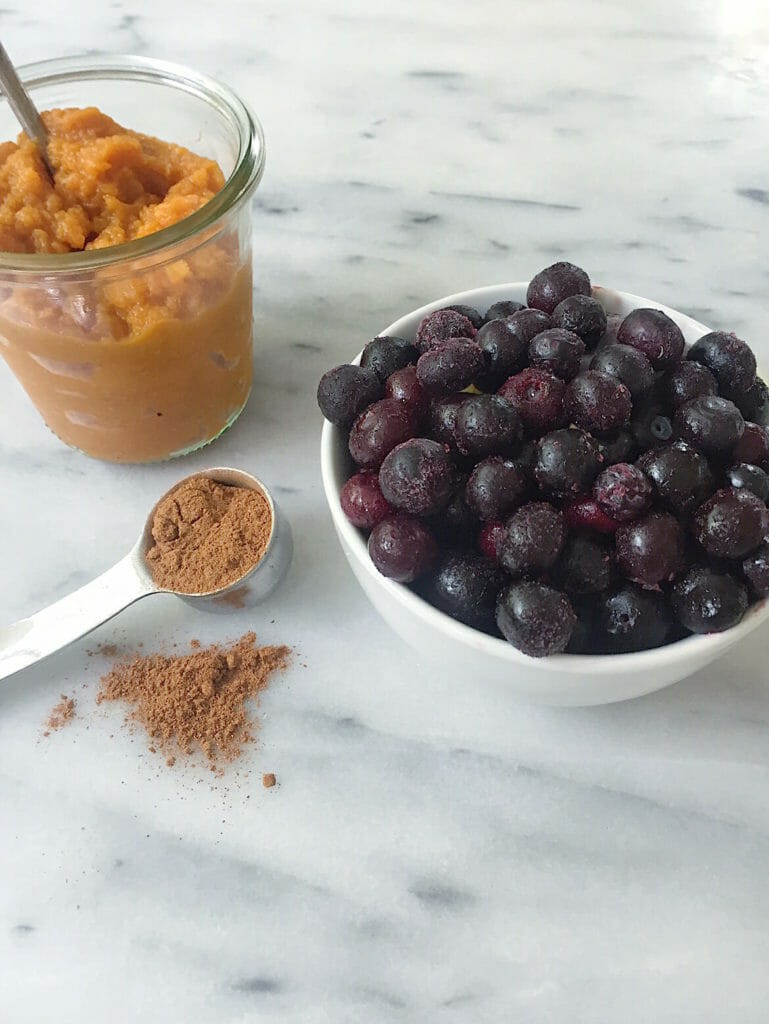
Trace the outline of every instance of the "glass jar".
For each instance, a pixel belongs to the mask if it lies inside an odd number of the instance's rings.
[[[150,462],[186,454],[210,442],[235,421],[248,399],[252,373],[252,230],[250,197],[261,178],[266,157],[261,126],[237,96],[221,84],[186,68],[139,57],[83,57],[42,62],[20,70],[38,109],[97,107],[124,127],[175,144],[219,163],[226,184],[203,206],[174,224],[123,244],[60,254],[20,254],[0,251],[0,352],[53,432],[66,443],[90,455],[118,462]],[[0,104],[0,140],[15,138],[19,130],[5,99]]]

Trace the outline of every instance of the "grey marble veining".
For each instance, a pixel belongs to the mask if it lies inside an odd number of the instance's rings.
[[[5,367],[0,367],[1,621],[27,614],[101,571],[124,552],[156,496],[180,475],[217,461],[257,472],[274,489],[294,524],[297,560],[270,608],[216,620],[166,599],[138,606],[82,644],[3,685],[0,702],[0,1018],[16,1023],[110,1021],[280,1022],[284,1024],[431,1022],[765,1024],[769,994],[769,688],[765,634],[691,680],[641,701],[590,710],[521,708],[475,679],[453,678],[415,660],[364,601],[333,540],[317,469],[316,379],[404,311],[463,287],[526,278],[558,257],[584,264],[595,281],[658,299],[747,337],[768,366],[766,237],[769,225],[769,13],[745,2],[568,2],[390,3],[380,10],[354,3],[125,2],[21,5],[11,0],[0,13],[2,40],[18,62],[89,50],[144,53],[188,63],[229,81],[258,111],[268,139],[267,173],[255,199],[257,383],[245,416],[213,449],[179,463],[139,469],[96,464],[62,447],[46,430]],[[295,644],[295,666],[263,696],[259,746],[222,782],[162,763],[122,727],[120,710],[92,705],[104,659],[86,654],[99,643],[158,645],[237,636],[252,626],[264,640]],[[83,713],[67,729],[43,739],[41,725],[60,692],[75,693]],[[263,791],[259,776],[269,769],[280,787]]]

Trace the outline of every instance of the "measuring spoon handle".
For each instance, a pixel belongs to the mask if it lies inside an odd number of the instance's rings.
[[[150,581],[138,568],[135,552],[131,552],[113,567],[89,583],[34,615],[0,629],[0,680],[52,654],[88,633],[138,600],[157,591]]]

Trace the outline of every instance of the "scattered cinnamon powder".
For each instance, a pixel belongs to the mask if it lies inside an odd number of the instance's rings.
[[[46,722],[46,730],[43,736],[49,736],[51,731],[60,729],[74,718],[75,714],[75,703],[74,699],[66,695],[62,694],[59,701],[52,709]]]
[[[146,555],[156,585],[183,593],[207,593],[236,582],[259,562],[267,548],[272,528],[272,518],[268,501],[260,491],[220,483],[197,475],[179,486],[160,503],[153,518],[152,535],[155,542]]]
[[[204,753],[213,771],[220,771],[222,765],[236,759],[241,753],[242,745],[254,740],[255,723],[249,715],[246,702],[265,688],[272,673],[286,668],[291,650],[284,646],[256,647],[255,633],[248,633],[227,649],[215,645],[184,655],[148,655],[117,663],[102,679],[97,701],[125,701],[133,707],[128,717],[145,728],[154,747],[172,764],[179,754],[189,755],[199,749]]]
[[[265,773],[262,777],[262,783],[265,788],[270,788],[275,786],[277,781],[274,773]]]

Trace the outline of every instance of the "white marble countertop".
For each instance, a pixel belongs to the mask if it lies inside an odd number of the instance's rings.
[[[0,622],[27,614],[98,573],[122,553],[156,495],[182,474],[216,461],[254,470],[276,489],[295,527],[297,559],[285,586],[267,610],[211,619],[163,598],[137,607],[84,643],[5,684],[0,695],[0,1018],[10,1022],[368,1022],[764,1024],[769,1017],[769,701],[765,631],[726,661],[652,698],[598,709],[548,710],[522,707],[414,659],[365,602],[337,547],[320,490],[315,380],[403,311],[463,287],[524,278],[561,256],[586,266],[594,280],[658,299],[743,334],[769,362],[766,241],[769,230],[769,15],[750,0],[492,2],[366,5],[316,0],[305,4],[128,0],[24,5],[12,0],[0,11],[0,35],[18,62],[90,50],[139,52],[187,63],[227,80],[249,100],[263,121],[268,142],[268,171],[256,198],[258,383],[245,416],[216,447],[182,463],[139,469],[98,464],[66,449],[49,434],[4,366],[0,370]],[[101,660],[85,654],[97,642],[163,644],[238,636],[253,625],[263,640],[295,644],[297,663],[263,698],[260,744],[247,754],[250,773],[214,783],[180,766],[170,770],[120,727],[121,712],[92,708]],[[60,692],[76,691],[84,714],[45,740],[41,725]],[[263,791],[258,777],[275,770],[281,786]]]

